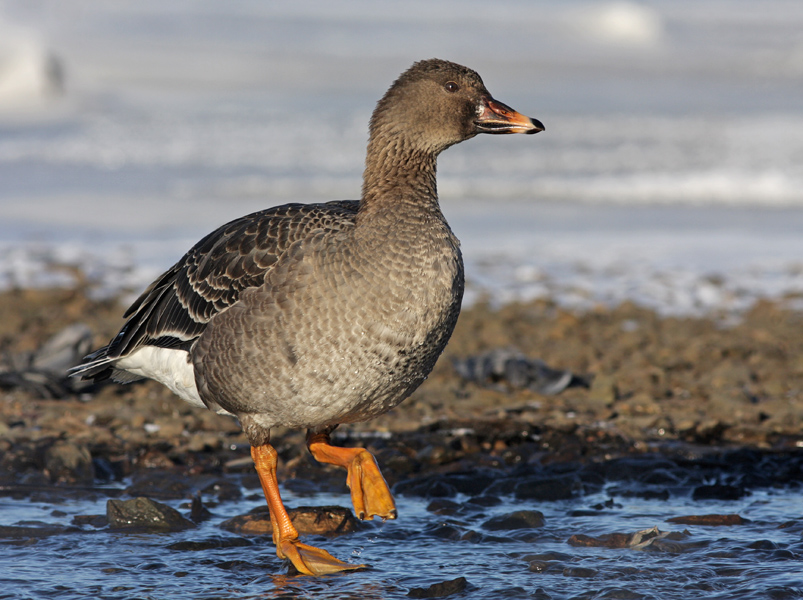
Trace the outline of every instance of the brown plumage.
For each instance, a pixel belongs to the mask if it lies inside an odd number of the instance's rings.
[[[464,279],[459,243],[439,209],[436,186],[436,158],[441,151],[478,133],[535,133],[544,127],[492,99],[476,72],[441,59],[418,62],[398,79],[379,102],[372,118],[361,200],[308,205],[292,204],[261,211],[233,221],[205,237],[142,294],[125,315],[128,319],[118,336],[75,368],[75,374],[88,378],[127,381],[142,377],[154,377],[189,402],[237,416],[248,437],[271,511],[278,555],[290,559],[299,571],[314,574],[357,568],[298,541],[291,524],[287,528],[275,481],[275,453],[269,444],[271,427],[279,426],[308,429],[308,447],[317,459],[348,468],[352,497],[359,517],[396,518],[395,505],[372,457],[365,450],[334,448],[327,435],[340,423],[363,421],[388,411],[409,395],[429,374],[453,331],[460,309]]]

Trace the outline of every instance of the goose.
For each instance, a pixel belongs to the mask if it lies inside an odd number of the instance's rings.
[[[436,159],[444,149],[480,134],[538,133],[545,127],[493,98],[475,71],[449,61],[432,59],[416,62],[394,82],[373,111],[360,200],[277,206],[228,222],[202,239],[142,293],[124,315],[125,323],[115,337],[73,369],[71,375],[94,381],[110,379],[122,383],[144,378],[155,379],[188,403],[237,417],[251,446],[251,453],[269,509],[277,555],[290,561],[300,574],[321,575],[366,567],[341,561],[324,550],[301,542],[282,502],[276,475],[277,453],[270,443],[272,427],[306,429],[306,446],[317,461],[345,468],[354,510],[360,519],[396,519],[397,506],[373,456],[365,449],[332,446],[330,434],[339,424],[366,421],[396,407],[426,379],[454,330],[464,290],[464,270],[459,243],[439,208],[436,184]]]

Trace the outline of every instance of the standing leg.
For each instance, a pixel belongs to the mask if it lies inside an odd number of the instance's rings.
[[[355,511],[360,519],[372,520],[375,515],[384,519],[396,519],[397,513],[394,500],[373,456],[364,448],[344,448],[331,445],[328,432],[314,433],[309,431],[307,435],[307,445],[312,455],[317,461],[342,467],[347,469],[347,485],[349,486]]]
[[[278,557],[289,559],[300,573],[310,575],[320,575],[365,568],[365,565],[355,565],[340,561],[324,550],[301,543],[298,539],[298,533],[293,525],[281,499],[276,475],[277,453],[269,443],[259,446],[252,446],[251,453],[269,508],[273,532],[273,540],[276,546]]]

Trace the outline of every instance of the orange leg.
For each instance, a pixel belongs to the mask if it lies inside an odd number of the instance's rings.
[[[364,448],[342,448],[331,445],[328,433],[307,434],[307,445],[312,455],[317,461],[342,467],[347,469],[347,485],[349,486],[355,511],[360,519],[372,520],[375,515],[384,519],[396,519],[397,513],[394,500],[373,456]]]
[[[365,565],[355,565],[340,561],[324,550],[301,543],[298,539],[299,535],[292,523],[281,499],[276,475],[277,453],[271,445],[252,446],[251,453],[268,504],[273,531],[273,540],[276,546],[278,557],[289,559],[300,573],[310,575],[320,575],[365,568]]]

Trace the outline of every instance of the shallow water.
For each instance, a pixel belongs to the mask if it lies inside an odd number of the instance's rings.
[[[483,508],[462,495],[433,500],[397,493],[400,520],[378,524],[370,523],[357,532],[335,538],[307,537],[306,541],[322,546],[341,559],[372,565],[367,571],[321,577],[288,576],[268,537],[243,537],[219,529],[220,522],[264,503],[252,490],[245,490],[244,500],[223,503],[212,509],[214,517],[192,530],[170,534],[116,533],[85,526],[83,531],[40,538],[5,540],[0,558],[0,598],[404,598],[413,589],[465,576],[469,586],[456,598],[637,598],[673,599],[700,598],[803,598],[803,551],[800,488],[784,486],[754,489],[739,500],[694,500],[689,490],[673,489],[669,499],[648,498],[651,486],[611,480],[595,491],[576,498],[554,501],[522,500],[503,494],[499,505]],[[1,525],[43,523],[65,525],[76,515],[105,513],[105,493],[91,499],[67,500],[58,504],[6,497],[0,500]],[[662,531],[687,532],[687,536],[642,550],[573,546],[566,542],[573,535],[599,536],[611,532],[631,533],[656,527]],[[543,528],[491,532],[482,526],[490,518],[515,510],[539,510],[546,518]],[[668,524],[667,518],[686,515],[737,513],[749,521],[745,524],[719,527]],[[344,504],[348,496],[324,494],[301,498],[286,490],[285,500],[290,506]],[[201,551],[171,549],[177,542],[216,542]],[[447,517],[428,510],[429,503],[453,508],[457,513]],[[178,508],[179,500],[167,503]]]

